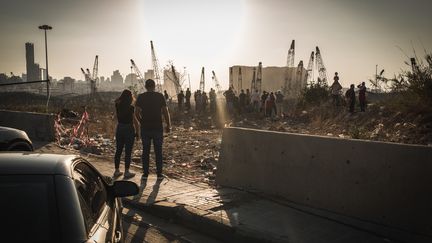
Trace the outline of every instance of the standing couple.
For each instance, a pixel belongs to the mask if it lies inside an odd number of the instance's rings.
[[[132,150],[135,138],[139,139],[141,136],[143,148],[142,155],[143,173],[141,179],[146,180],[149,174],[149,157],[151,144],[152,140],[156,159],[157,179],[163,179],[162,169],[163,165],[162,151],[163,137],[162,115],[166,124],[165,132],[169,133],[171,129],[170,115],[164,97],[161,93],[155,91],[155,83],[151,78],[145,81],[145,87],[147,91],[138,96],[134,107],[133,96],[130,90],[124,90],[115,103],[116,112],[118,123],[116,131],[116,152],[114,158],[115,166],[114,179],[124,174],[120,170],[120,157],[125,147],[125,167],[124,178],[130,178],[136,175],[129,171]]]

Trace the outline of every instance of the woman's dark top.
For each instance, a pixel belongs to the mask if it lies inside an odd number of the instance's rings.
[[[133,120],[134,111],[134,107],[131,105],[127,105],[119,103],[116,103],[116,111],[118,123],[127,124],[132,124]]]

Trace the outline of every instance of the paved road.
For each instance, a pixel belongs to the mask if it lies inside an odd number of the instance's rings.
[[[218,243],[221,242],[185,227],[154,216],[144,212],[129,208],[123,208],[123,226],[126,237],[125,243],[139,243],[143,242],[156,243],[163,243],[167,242],[180,243],[186,242],[197,243],[203,242],[208,243]]]

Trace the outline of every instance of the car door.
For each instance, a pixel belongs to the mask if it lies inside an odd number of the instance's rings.
[[[75,164],[73,170],[74,183],[78,193],[82,212],[84,216],[87,231],[89,239],[90,239],[96,242],[115,242],[115,233],[114,214],[113,210],[115,205],[109,195],[106,184],[104,182],[102,177],[90,166],[86,162],[82,161]]]

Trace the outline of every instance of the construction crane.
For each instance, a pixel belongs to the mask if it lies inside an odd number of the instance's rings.
[[[239,93],[242,88],[242,71],[241,67],[239,67],[238,80],[238,91]]]
[[[302,74],[303,76],[304,65],[302,60],[301,60],[298,65],[297,68],[296,72],[297,76],[297,80],[301,80]]]
[[[256,90],[256,67],[254,67],[253,70],[253,76],[251,82],[251,91],[254,92],[252,91]]]
[[[222,93],[222,89],[221,87],[214,71],[212,71],[212,76],[213,74],[212,78],[215,85],[216,91],[220,93],[221,91]]]
[[[91,76],[90,77],[90,82],[91,94],[95,94],[97,92],[98,70],[98,55],[96,55],[93,67],[93,72]]]
[[[85,80],[87,83],[90,79],[88,75],[82,67],[81,70],[85,78]]]
[[[307,69],[307,79],[306,79],[308,83],[313,81],[313,74],[314,64],[314,60],[315,54],[313,50],[312,53],[311,53]]]
[[[230,71],[229,82],[229,88],[234,89],[233,82],[233,67],[230,67]]]
[[[156,84],[156,91],[161,92],[162,88],[161,84],[159,68],[159,62],[156,55],[153,43],[154,42],[150,41],[151,47],[152,62],[154,73],[154,77]]]
[[[318,84],[327,84],[327,74],[326,69],[324,65],[320,51],[320,50],[317,45],[316,50],[316,54],[315,52],[316,58],[316,64],[318,71]]]
[[[145,90],[144,77],[135,63],[133,59],[130,59],[132,67],[135,72],[136,76],[137,74],[138,83],[140,83],[143,90]]]
[[[257,70],[256,85],[256,89],[258,89],[258,92],[261,93],[262,89],[261,91],[262,85],[262,62],[259,62],[258,68]]]
[[[181,85],[179,79],[179,77],[177,76],[175,68],[173,64],[171,62],[171,71],[173,75],[173,80],[171,80],[174,84],[176,92],[176,94],[180,93],[181,89]]]
[[[200,84],[200,88],[201,92],[204,92],[205,90],[205,75],[204,70],[205,70],[203,66],[202,68],[201,75]]]
[[[294,67],[295,57],[295,40],[292,40],[292,41],[289,51],[288,50],[287,65],[289,67]]]

